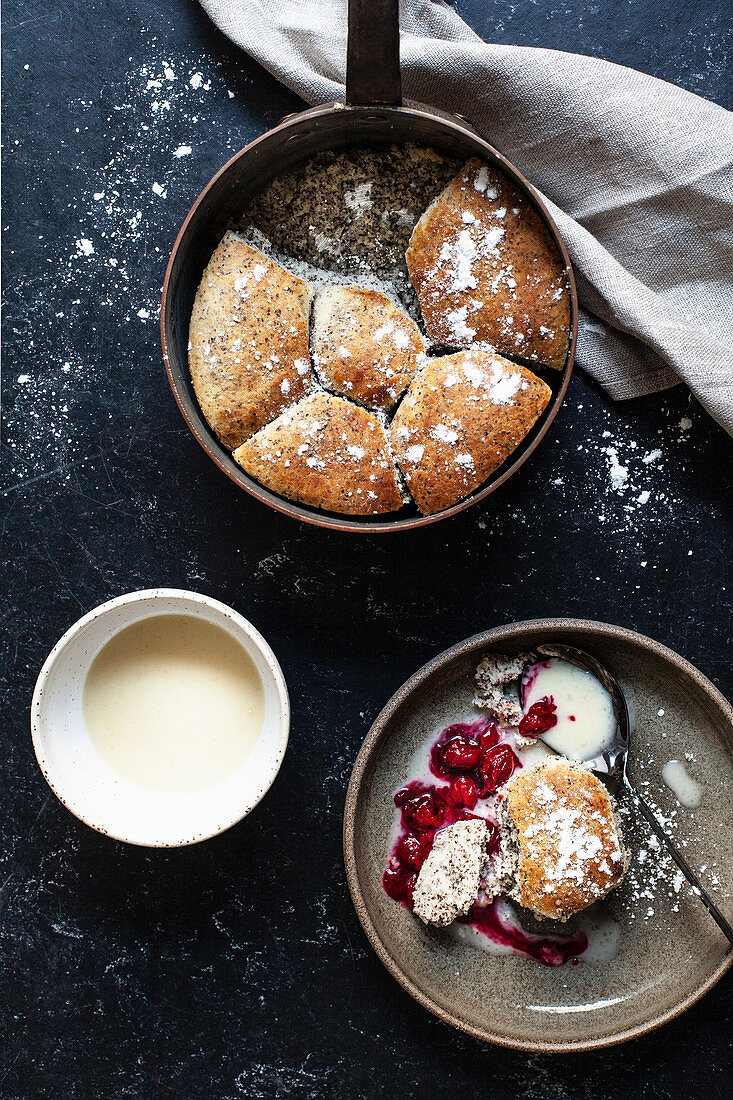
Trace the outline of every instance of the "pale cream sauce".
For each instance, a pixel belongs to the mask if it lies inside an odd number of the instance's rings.
[[[688,773],[683,763],[678,760],[669,760],[662,769],[662,778],[665,783],[672,791],[679,802],[684,806],[690,808],[696,808],[700,804],[702,792],[701,787]]]
[[[137,622],[115,635],[96,656],[87,675],[83,698],[84,720],[92,742],[103,760],[118,774],[142,786],[167,792],[187,792],[206,788],[226,778],[246,761],[262,731],[265,705],[263,684],[254,663],[242,645],[221,627],[187,615],[158,615]]]
[[[571,759],[586,761],[594,759],[613,743],[616,731],[616,723],[610,694],[592,674],[562,659],[553,657],[540,662],[529,670],[529,684],[524,693],[524,711],[544,697],[552,697],[557,709],[555,713],[557,724],[541,736],[542,740],[555,751]]]

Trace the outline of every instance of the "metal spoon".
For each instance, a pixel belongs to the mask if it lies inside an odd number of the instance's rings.
[[[677,849],[650,807],[634,788],[627,774],[627,765],[630,737],[630,724],[627,704],[622,690],[617,680],[603,664],[585,651],[562,644],[544,644],[536,647],[536,652],[542,655],[563,659],[592,674],[610,694],[616,721],[616,739],[599,757],[584,762],[590,769],[607,783],[616,795],[621,788],[626,791],[657,837],[662,842],[677,865],[731,944],[733,944],[733,929],[719,911],[700,883],[697,877]]]

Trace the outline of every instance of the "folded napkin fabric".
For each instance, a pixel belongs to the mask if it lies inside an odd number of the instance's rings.
[[[577,361],[616,399],[633,398],[685,382],[718,423],[733,435],[733,114],[713,103],[659,79],[599,59],[552,50],[485,44],[450,7],[436,0],[400,0],[401,58],[404,97],[465,115],[490,143],[506,155],[542,193],[569,249],[577,278],[581,312]],[[310,105],[344,99],[347,0],[200,0],[214,24]]]

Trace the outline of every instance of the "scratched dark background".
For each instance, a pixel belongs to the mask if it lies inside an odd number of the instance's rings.
[[[193,2],[6,0],[4,44],[4,254],[5,332],[0,539],[2,642],[0,939],[0,1095],[4,1098],[217,1098],[453,1095],[548,1098],[730,1096],[731,983],[725,980],[686,1015],[650,1036],[600,1055],[536,1057],[481,1045],[436,1022],[393,982],[367,945],[348,898],[340,849],[341,812],[351,764],[370,722],[397,686],[428,658],[470,633],[514,619],[567,613],[621,623],[668,643],[696,664],[731,696],[732,443],[680,386],[663,396],[615,406],[579,371],[545,445],[504,489],[454,520],[400,537],[351,538],[297,525],[244,496],[211,464],[185,428],[167,387],[158,345],[156,304],[168,251],[193,197],[230,154],[297,106],[297,100],[217,33]],[[79,615],[116,594],[155,584],[197,589],[232,604],[264,631],[284,666],[294,710],[290,748],[276,785],[253,814],[223,837],[186,851],[150,852],[113,843],[78,823],[50,794],[34,762],[27,721],[33,684],[50,646]],[[729,105],[731,28],[725,0],[624,2],[459,0],[459,11],[486,39],[596,54],[646,71]],[[620,487],[608,475],[620,463],[628,475]]]

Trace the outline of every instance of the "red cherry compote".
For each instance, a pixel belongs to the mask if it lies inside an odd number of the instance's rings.
[[[414,888],[419,872],[433,845],[436,832],[460,820],[482,818],[488,825],[487,851],[491,856],[499,851],[500,835],[488,801],[522,765],[494,719],[485,716],[472,723],[453,723],[440,733],[430,748],[429,769],[438,782],[408,781],[393,797],[400,815],[399,832],[383,875],[383,888],[392,899],[412,910]],[[476,904],[462,921],[497,942],[546,965],[559,965],[580,955],[588,945],[585,935],[563,937],[535,936],[502,919],[495,905]],[[553,700],[544,699],[532,707],[522,722],[530,718],[536,731],[524,736],[536,736],[556,723]],[[546,703],[547,707],[540,713],[536,709]]]
[[[491,854],[499,849],[499,832],[493,819],[475,810],[479,800],[495,792],[521,764],[508,743],[500,743],[500,734],[495,721],[487,716],[472,723],[456,723],[444,728],[430,748],[430,771],[440,782],[430,784],[413,779],[395,793],[394,802],[400,813],[400,830],[383,877],[383,888],[394,900],[412,909],[412,894],[418,873],[431,849],[437,831],[459,820],[482,817],[489,827],[488,849]]]
[[[527,738],[536,738],[546,732],[557,724],[556,712],[557,708],[552,696],[544,696],[542,699],[531,705],[519,723],[518,730],[520,735]]]

